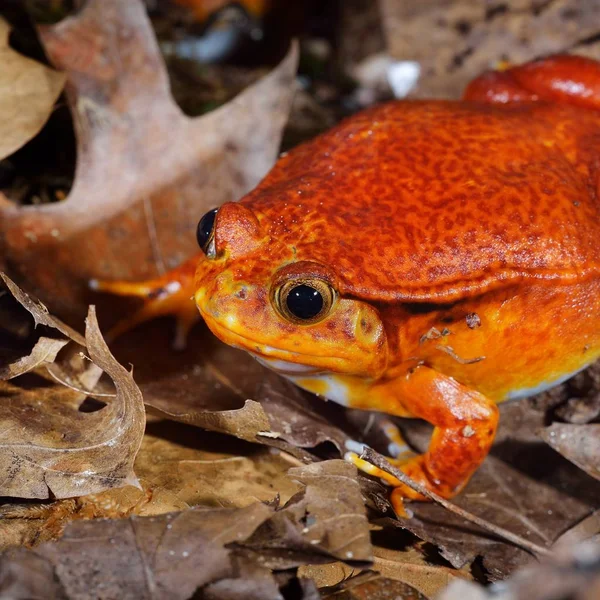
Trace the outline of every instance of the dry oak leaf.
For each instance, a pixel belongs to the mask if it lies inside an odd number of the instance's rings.
[[[110,488],[128,485],[139,485],[133,471],[133,463],[142,440],[145,424],[145,414],[141,394],[129,372],[118,363],[110,353],[101,335],[93,308],[87,317],[85,339],[50,315],[45,307],[30,298],[15,286],[5,275],[1,277],[18,300],[31,312],[36,322],[57,329],[81,345],[93,364],[92,369],[107,373],[116,388],[116,396],[102,409],[91,413],[81,412],[78,407],[86,396],[61,385],[33,387],[29,384],[21,385],[19,378],[2,384],[3,401],[0,405],[0,429],[3,433],[0,443],[0,495],[27,498],[65,498],[99,492]],[[23,366],[27,364],[34,366],[39,363],[40,341],[29,356],[1,369],[10,377],[23,371]],[[42,362],[49,358],[48,347],[52,342],[42,342]],[[50,352],[58,351],[55,345]]]
[[[91,296],[86,283],[91,279],[148,279],[177,265],[197,251],[193,230],[203,212],[224,202],[236,200],[253,188],[273,165],[291,101],[298,53],[295,44],[279,66],[224,106],[204,116],[192,119],[184,115],[171,96],[168,77],[142,0],[89,0],[79,13],[52,26],[40,28],[41,41],[51,62],[67,74],[66,94],[73,117],[77,139],[77,164],[74,185],[65,201],[41,206],[17,206],[0,195],[0,269],[6,270],[17,282],[26,280],[30,290],[60,314],[84,315]]]
[[[40,131],[52,112],[53,107],[65,84],[65,75],[51,69],[36,61],[21,55],[9,46],[10,25],[0,16],[0,160],[8,156],[20,148]]]

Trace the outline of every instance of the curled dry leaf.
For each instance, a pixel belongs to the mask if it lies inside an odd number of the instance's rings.
[[[83,315],[91,298],[86,283],[91,279],[145,279],[172,268],[197,251],[194,232],[198,219],[207,209],[238,198],[255,186],[274,163],[293,92],[297,53],[295,45],[277,68],[222,107],[200,118],[186,118],[171,97],[167,74],[142,0],[90,0],[78,14],[40,30],[41,40],[52,63],[67,73],[67,96],[75,124],[78,157],[75,180],[70,195],[62,202],[40,206],[18,207],[6,200],[0,203],[0,269],[8,270],[15,280],[26,280],[32,291],[58,312]]]
[[[0,85],[0,160],[15,152],[38,133],[46,122],[65,83],[65,75],[51,69],[36,61],[21,55],[9,46],[9,36],[10,28],[7,22],[0,17]]]
[[[540,432],[540,436],[553,448],[563,456],[596,479],[600,480],[600,424],[576,425],[572,424],[556,423]]]
[[[15,379],[3,385],[2,393],[6,400],[0,406],[0,424],[3,434],[0,444],[0,468],[3,474],[0,484],[0,495],[28,498],[62,498],[98,492],[109,488],[137,484],[133,469],[133,463],[144,432],[145,416],[141,395],[130,373],[119,364],[110,353],[100,333],[95,313],[91,308],[86,324],[86,335],[84,339],[47,313],[44,306],[28,297],[7,278],[2,276],[9,288],[37,322],[66,333],[75,341],[84,344],[81,349],[86,351],[94,365],[93,370],[101,369],[111,378],[116,389],[116,396],[102,409],[92,413],[80,412],[79,405],[86,396],[60,385],[49,385],[41,378],[39,388]],[[65,340],[48,340],[42,336],[30,355],[3,368],[3,372],[10,377],[24,372],[26,365],[34,367],[58,352]]]

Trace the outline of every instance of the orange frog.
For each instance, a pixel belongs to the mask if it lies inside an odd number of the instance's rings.
[[[600,63],[582,57],[559,56],[484,75],[470,84],[462,101],[397,101],[367,110],[285,155],[257,188],[237,203],[228,203],[202,217],[197,232],[203,253],[162,278],[144,283],[103,283],[97,287],[117,293],[147,296],[147,303],[123,328],[155,315],[177,313],[180,317],[180,338],[198,316],[192,298],[211,331],[224,342],[244,350],[305,389],[350,407],[424,419],[435,426],[428,451],[399,463],[403,471],[429,489],[447,498],[460,491],[489,452],[498,424],[497,402],[531,395],[562,382],[600,357]],[[394,506],[401,510],[402,498],[423,499],[390,476]],[[350,458],[367,472],[381,473],[351,453]]]

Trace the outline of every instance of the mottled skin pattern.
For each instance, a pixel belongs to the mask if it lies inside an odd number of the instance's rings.
[[[364,112],[284,156],[264,181],[241,201],[220,207],[214,229],[214,256],[203,255],[150,286],[162,290],[168,281],[181,281],[180,297],[193,293],[199,310],[213,332],[225,342],[246,350],[307,389],[355,407],[423,418],[436,426],[427,452],[402,463],[404,472],[446,498],[459,492],[488,453],[497,427],[497,401],[524,395],[568,376],[600,357],[600,207],[597,199],[600,138],[600,63],[564,55],[485,75],[469,85],[463,101],[393,102]],[[307,324],[289,321],[276,306],[277,291],[286,281],[323,281],[335,291],[331,308],[318,322]],[[389,476],[395,488],[391,498],[400,511],[402,497],[422,498]],[[353,461],[369,473],[382,474],[356,457]],[[155,301],[146,307],[143,319],[165,301]],[[117,284],[103,286],[121,293],[133,293]],[[190,286],[192,266],[197,261],[194,287]]]

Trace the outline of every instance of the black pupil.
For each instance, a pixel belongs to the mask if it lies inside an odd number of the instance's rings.
[[[215,208],[204,215],[198,224],[197,229],[197,240],[201,249],[206,253],[213,228],[217,211],[218,209]]]
[[[321,293],[313,287],[302,284],[293,288],[287,296],[286,301],[287,307],[291,314],[300,319],[309,319],[313,318],[319,314],[323,308],[324,302]]]

